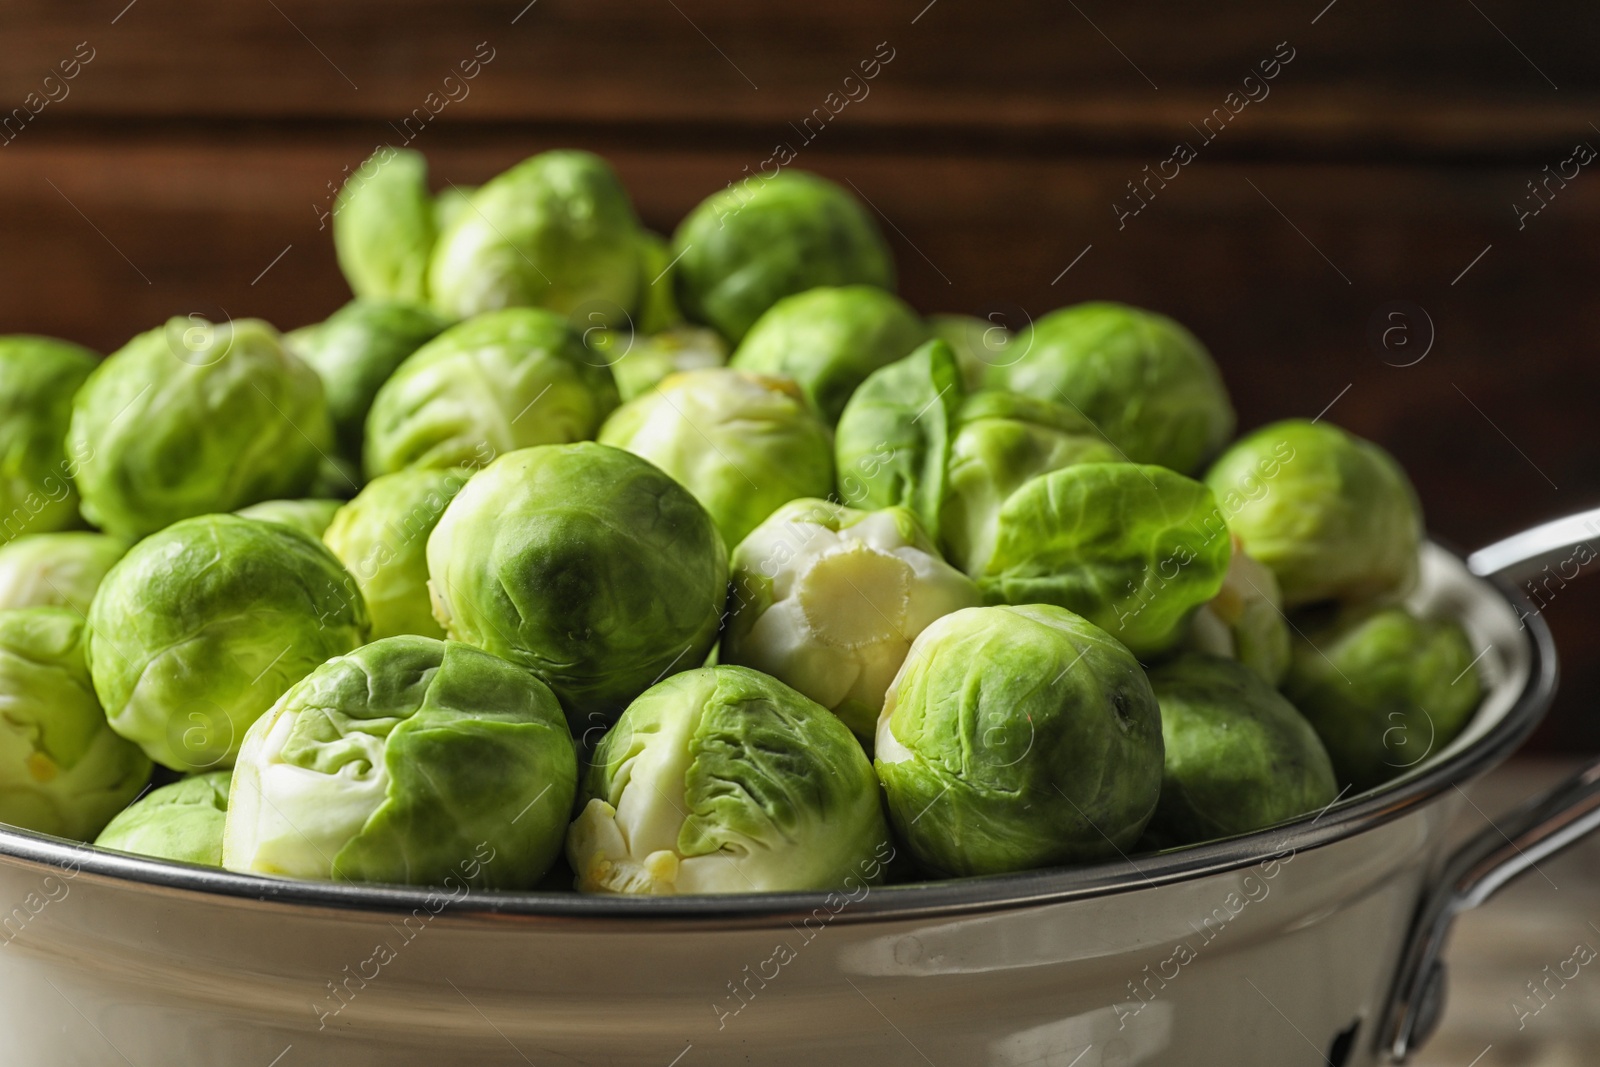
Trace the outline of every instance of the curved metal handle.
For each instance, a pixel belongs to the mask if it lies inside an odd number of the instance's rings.
[[[1600,760],[1549,791],[1529,801],[1463,846],[1447,863],[1439,883],[1423,901],[1399,972],[1381,1040],[1396,1063],[1403,1063],[1430,1036],[1443,1012],[1443,966],[1440,958],[1456,916],[1483,903],[1507,883],[1600,826]]]
[[[1485,902],[1504,885],[1600,826],[1600,764],[1598,760],[1542,795],[1532,798],[1462,846],[1449,860],[1418,911],[1378,1035],[1380,1046],[1397,1063],[1404,1063],[1433,1032],[1443,1011],[1444,968],[1441,957],[1456,916]],[[1467,558],[1467,566],[1475,575],[1527,578],[1555,566],[1561,571],[1569,561],[1579,566],[1600,556],[1600,508],[1548,522],[1481,549]],[[1576,571],[1558,576],[1564,581],[1576,576]]]
[[[1591,558],[1600,557],[1600,507],[1547,522],[1480,549],[1467,558],[1468,569],[1475,575],[1482,577],[1498,576],[1514,579],[1522,579],[1538,573],[1541,569],[1570,558],[1576,562],[1575,550],[1587,548]]]

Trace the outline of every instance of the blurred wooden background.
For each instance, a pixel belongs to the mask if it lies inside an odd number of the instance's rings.
[[[633,191],[641,216],[667,231],[703,195],[758,167],[781,141],[799,150],[795,164],[853,184],[884,218],[902,273],[902,293],[923,311],[1000,312],[1015,323],[1084,298],[1114,298],[1170,312],[1213,348],[1247,427],[1280,415],[1326,416],[1393,449],[1415,477],[1436,535],[1471,548],[1555,514],[1600,505],[1600,159],[1552,179],[1582,141],[1600,149],[1600,13],[1592,4],[1513,4],[1509,0],[977,3],[974,0],[13,0],[0,8],[0,329],[66,336],[108,350],[172,313],[259,315],[287,328],[319,319],[347,298],[320,215],[334,188],[379,142],[404,143],[404,119],[437,180],[476,184],[521,158],[554,145],[591,148],[612,160]],[[1565,655],[1566,688],[1547,745],[1600,748],[1600,577],[1561,590],[1546,610]],[[1141,180],[1185,140],[1197,151],[1136,216],[1126,182]],[[1261,63],[1293,54],[1234,116]],[[1213,141],[1197,130],[1216,108],[1229,118]],[[868,83],[860,63],[893,54]],[[444,81],[488,55],[475,78]]]

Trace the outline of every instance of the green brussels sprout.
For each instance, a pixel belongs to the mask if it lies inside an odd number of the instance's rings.
[[[481,186],[437,243],[430,266],[429,283],[434,306],[460,319],[515,306],[542,308],[588,323],[614,327],[626,321],[639,290],[638,222],[626,190],[605,160],[586,152],[562,150],[535,155]]]
[[[444,628],[434,619],[428,589],[426,543],[448,504],[470,477],[471,471],[415,469],[379,477],[337,512],[322,539],[354,578],[370,611],[373,640],[408,634],[436,638],[444,637]]]
[[[151,765],[144,753],[112,731],[97,700],[84,659],[82,618],[68,607],[35,607],[0,612],[0,773],[0,821],[30,830],[78,840],[91,840],[111,818],[137,795],[150,776]]]
[[[449,230],[461,216],[471,211],[471,199],[478,187],[451,184],[436,194],[433,204],[433,211],[437,234],[442,234]]]
[[[849,731],[823,708],[771,677],[737,666],[713,666],[685,672],[651,687],[630,704],[615,727],[600,741],[584,783],[581,809],[568,834],[567,854],[581,891],[652,895],[833,890],[878,880],[890,841],[870,763]]]
[[[1147,830],[1147,841],[1161,848],[1238,835],[1271,826],[1330,805],[1339,793],[1332,766],[1320,739],[1301,714],[1259,675],[1236,661],[1189,652],[1149,672],[1149,679],[1159,705],[1165,764],[1160,800]]]
[[[954,876],[1000,873],[1103,858],[1133,847],[1155,809],[1160,791],[1163,757],[1160,716],[1154,694],[1140,664],[1122,644],[1081,617],[1051,605],[968,608],[942,617],[920,633],[886,697],[876,740],[876,766],[898,836],[928,870]]]
[[[1005,326],[995,321],[974,316],[954,314],[938,314],[928,317],[928,323],[936,336],[950,345],[960,369],[964,387],[969,393],[982,390],[990,367],[1008,364],[1017,357],[1017,348],[1013,343],[1016,336]]]
[[[213,867],[222,866],[222,845],[232,771],[219,771],[189,777],[151,792],[115,816],[95,840],[95,846],[162,859]]]
[[[1162,465],[1186,474],[1198,470],[1232,435],[1236,418],[1220,375],[1206,348],[1179,324],[1161,315],[1114,303],[1086,303],[1054,311],[1023,330],[1013,343],[1021,349],[1018,356],[990,366],[985,373],[986,386],[1073,405],[1133,462]]]
[[[285,339],[290,349],[316,371],[323,382],[340,449],[344,455],[359,461],[367,416],[380,387],[389,379],[407,357],[450,325],[449,321],[423,305],[359,299],[345,305],[325,321],[290,332]]]
[[[94,352],[68,342],[41,337],[22,335],[0,337],[0,545],[24,533],[47,533],[80,525],[75,478],[84,453],[74,452],[70,461],[65,447],[74,394],[97,366]]]
[[[1113,462],[1119,459],[1117,450],[1100,438],[1086,419],[1064,406],[1013,394],[990,391],[969,395],[957,411],[956,430],[951,444],[944,495],[940,509],[939,536],[948,559],[972,576],[982,573],[993,553],[1001,510],[1009,498],[1032,477],[1082,462]]]
[[[89,532],[63,532],[26,535],[0,546],[0,610],[41,606],[71,607],[80,617],[86,616],[97,589],[108,571],[128,550],[129,544],[120,538]]]
[[[605,365],[591,356],[567,322],[553,312],[531,308],[516,308],[480,316],[449,329],[410,356],[379,390],[368,416],[364,462],[368,479],[412,467],[439,469],[482,466],[497,455],[530,446],[591,439],[618,401],[614,380]]]
[[[1465,728],[1482,697],[1481,683],[1473,670],[1476,658],[1464,630],[1452,620],[1419,618],[1400,606],[1336,618],[1319,626],[1308,623],[1304,637],[1297,637],[1283,691],[1317,731],[1327,749],[1340,780],[1362,791],[1394,778],[1446,746]]]
[[[1211,492],[1203,485],[1163,467],[1122,463],[1083,463],[1035,477],[1010,497],[1000,511],[993,553],[976,580],[988,603],[1053,604],[1075,610],[1141,655],[1163,652],[1181,639],[1192,612],[1220,591],[1231,554],[1231,542]]]
[[[982,602],[975,584],[943,561],[911,511],[898,507],[866,512],[815,499],[794,501],[779,509],[733,551],[729,618],[720,644],[719,661],[764,670],[834,712],[867,744],[871,745],[884,695],[917,635],[939,617]]]
[[[592,443],[529,448],[502,456],[472,478],[451,502],[428,541],[427,557],[434,613],[450,637],[498,654],[534,672],[557,693],[577,734],[612,721],[634,697],[667,674],[701,664],[715,641],[726,594],[727,552],[711,518],[689,492],[654,465],[623,450]]]
[[[428,265],[438,234],[434,202],[429,192],[427,161],[421,153],[384,146],[372,155],[345,182],[334,204],[333,235],[338,262],[356,298],[424,303],[428,300]]]
[[[736,545],[780,505],[798,497],[827,496],[833,485],[832,443],[828,430],[808,408],[793,382],[722,368],[674,374],[651,391],[620,407],[602,427],[598,442],[627,450],[648,460],[682,484],[709,513],[727,546]]]
[[[872,372],[906,356],[928,339],[928,328],[907,305],[891,293],[869,284],[834,288],[815,288],[778,300],[747,330],[729,362],[737,369],[793,378],[816,409],[830,425],[837,422],[850,396]]]
[[[634,318],[634,332],[646,335],[654,335],[683,323],[683,316],[677,305],[674,286],[672,251],[666,238],[647,230],[641,230],[638,235],[640,268],[638,305]]]
[[[525,890],[538,881],[559,854],[576,791],[577,757],[559,706],[548,687],[519,667],[474,648],[412,635],[380,640],[323,664],[286,692],[248,731],[235,770],[223,838],[223,865],[230,871],[326,880]]]
[[[259,501],[304,496],[333,440],[323,389],[316,372],[285,349],[275,329],[256,319],[213,324],[197,319],[176,318],[135,338],[98,367],[75,397],[69,433],[69,451],[82,458],[76,476],[85,517],[107,532],[134,539],[194,515],[230,511]]]
[[[216,513],[181,521],[138,543],[107,575],[91,607],[85,653],[95,687],[112,727],[166,767],[191,772],[230,766],[246,730],[289,687],[319,664],[364,643],[369,629],[368,612],[355,582],[322,543],[289,526]]]
[[[320,539],[344,501],[336,499],[302,499],[265,501],[236,511],[239,516],[260,521],[273,522],[288,526],[306,534],[314,539]]]
[[[835,454],[840,494],[850,506],[873,509],[900,505],[912,509],[931,538],[937,540],[955,424],[964,394],[957,365],[948,345],[936,339],[916,349],[911,355],[873,372],[849,399],[836,427]]]
[[[1234,538],[1233,552],[1220,591],[1192,616],[1189,645],[1198,651],[1240,662],[1274,687],[1281,683],[1289,665],[1290,648],[1289,624],[1282,610],[1282,597],[1276,579],[1270,570],[1249,556]]]
[[[674,234],[675,282],[679,305],[691,321],[711,325],[736,345],[761,315],[785,297],[821,286],[873,285],[891,291],[895,283],[894,259],[874,219],[849,192],[828,180],[803,171],[786,170],[773,177],[758,176],[733,184],[704,200],[683,221]],[[915,341],[883,361],[895,359],[915,346]]]
[[[629,401],[654,389],[665,379],[673,374],[725,366],[728,358],[727,344],[713,331],[691,326],[677,326],[653,335],[630,334],[625,331],[592,331],[587,338],[590,349],[611,367],[621,399]]]
[[[1353,602],[1403,595],[1416,581],[1423,528],[1419,501],[1405,473],[1389,454],[1377,446],[1328,423],[1288,420],[1262,427],[1233,444],[1205,475],[1246,551],[1273,571],[1282,589],[1284,604],[1291,608],[1326,600]]]

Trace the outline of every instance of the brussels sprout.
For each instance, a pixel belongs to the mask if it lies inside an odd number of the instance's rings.
[[[586,340],[591,350],[610,366],[622,401],[628,401],[653,389],[672,374],[724,366],[729,358],[726,343],[713,331],[697,327],[677,326],[660,333],[647,336],[619,331],[596,331],[589,333]]]
[[[938,617],[981,602],[976,585],[943,561],[909,509],[897,507],[866,513],[821,500],[796,500],[780,508],[733,552],[729,620],[720,646],[719,661],[753,667],[774,676],[836,713],[867,744],[871,744],[885,692],[917,635]]]
[[[470,212],[472,196],[477,192],[477,187],[452,184],[437,193],[432,204],[437,233],[443,234],[451,228],[461,216]]]
[[[321,665],[289,690],[250,729],[238,758],[224,832],[223,865],[232,871],[327,880],[522,889],[537,883],[559,853],[576,790],[577,758],[559,706],[551,690],[524,670],[475,648],[413,636],[381,640]]]
[[[344,502],[337,499],[267,500],[236,511],[239,516],[260,521],[275,522],[292,528],[320,540],[338,510],[343,506]]]
[[[434,306],[460,319],[513,306],[542,308],[589,323],[593,314],[598,325],[615,326],[625,322],[639,289],[638,222],[627,193],[607,162],[589,153],[562,149],[534,156],[482,185],[436,244],[428,277]]]
[[[322,384],[313,370],[285,349],[275,329],[255,319],[213,325],[198,319],[176,318],[135,338],[96,369],[74,399],[68,450],[82,459],[76,475],[84,516],[107,532],[135,539],[190,516],[230,511],[259,501],[303,496],[333,440]]]
[[[953,314],[937,314],[929,317],[928,323],[936,336],[950,345],[960,369],[965,389],[970,392],[980,391],[990,367],[1008,364],[1016,359],[1020,349],[1014,345],[1015,335],[1005,326],[995,321],[974,316]]]
[[[428,190],[428,166],[422,153],[385,146],[369,157],[345,183],[334,205],[333,236],[339,264],[356,298],[426,302],[428,298],[428,262],[438,236],[434,204]]]
[[[710,517],[689,492],[652,464],[623,450],[592,443],[524,449],[501,457],[474,477],[451,502],[427,543],[427,557],[435,615],[451,637],[501,655],[533,671],[556,691],[577,734],[611,722],[634,697],[667,674],[701,664],[715,641],[726,591],[727,552]]]
[[[1122,644],[1078,615],[1051,605],[963,609],[937,620],[920,634],[886,697],[877,732],[876,765],[896,831],[923,866],[946,875],[990,874],[1103,858],[1133,846],[1157,805],[1164,757],[1157,703],[1141,666]]]
[[[222,844],[232,771],[218,771],[186,778],[153,791],[115,816],[95,840],[95,846],[174,861],[214,867],[222,866]]]
[[[1031,325],[1014,340],[1022,352],[1012,361],[992,364],[985,373],[986,386],[1071,404],[1089,418],[1132,462],[1159,464],[1186,474],[1195,471],[1231,437],[1236,419],[1219,372],[1203,345],[1179,324],[1163,316],[1115,303],[1087,303],[1054,311]]]
[[[0,609],[46,606],[70,607],[81,617],[86,615],[97,589],[108,571],[128,551],[128,542],[111,536],[86,531],[26,535],[0,547]]]
[[[1281,683],[1288,668],[1290,653],[1289,625],[1283,613],[1281,592],[1272,572],[1245,553],[1235,537],[1232,555],[1220,591],[1192,617],[1190,643],[1197,650],[1240,662],[1274,687]]]
[[[151,764],[142,751],[110,730],[94,691],[84,660],[82,617],[66,607],[38,607],[0,612],[0,802],[0,821],[22,828],[87,841],[139,793],[150,775]]]
[[[710,325],[736,344],[762,314],[784,297],[817,287],[862,284],[893,290],[895,277],[893,257],[876,223],[856,199],[838,185],[810,173],[789,170],[772,177],[752,177],[708,197],[683,220],[673,237],[673,253],[677,258],[675,281],[679,304],[689,320]],[[883,361],[905,354],[916,341]]]
[[[1329,599],[1352,602],[1403,595],[1416,581],[1422,526],[1420,504],[1402,468],[1381,448],[1328,423],[1288,420],[1262,427],[1233,444],[1205,476],[1248,553],[1272,570],[1281,587],[1285,605],[1294,607]]]
[[[653,335],[681,324],[684,318],[677,305],[674,289],[672,253],[668,242],[664,237],[649,231],[640,231],[638,238],[640,267],[639,294],[633,325],[636,332],[647,335]]]
[[[440,471],[419,469],[399,472],[375,479],[352,501],[339,510],[322,539],[354,577],[371,614],[373,640],[406,634],[442,638],[445,631],[433,617],[427,583],[426,543],[446,507],[472,473],[463,469]]]
[[[613,413],[601,430],[599,443],[625,449],[650,461],[690,491],[712,517],[726,545],[735,545],[780,505],[797,497],[826,496],[833,487],[832,443],[827,429],[810,411],[792,382],[721,368],[676,374]]]
[[[836,429],[835,455],[841,497],[852,506],[867,508],[902,506],[912,509],[930,536],[937,540],[954,426],[962,399],[959,371],[948,345],[933,340],[902,359],[872,373],[848,401]]]
[[[835,288],[815,288],[779,300],[748,329],[729,363],[738,369],[793,378],[818,412],[831,424],[837,421],[852,393],[874,371],[904,357],[928,339],[928,327],[895,295],[868,284]]]
[[[112,727],[166,767],[189,772],[230,766],[247,728],[290,686],[324,661],[364,643],[369,629],[368,612],[356,584],[323,544],[291,527],[218,513],[181,521],[138,543],[107,575],[91,607],[85,653],[95,687]]]
[[[1180,638],[1192,612],[1220,591],[1231,554],[1231,541],[1211,493],[1205,486],[1162,467],[1121,463],[1079,464],[1032,479],[1010,497],[1000,511],[994,551],[977,582],[988,603],[1055,604],[1079,612],[1141,655],[1164,651]]]
[[[398,302],[358,300],[350,302],[323,322],[290,332],[285,339],[291,350],[316,370],[323,382],[340,449],[349,458],[360,460],[366,418],[378,391],[407,357],[450,325],[449,321],[424,306]]]
[[[1190,652],[1150,672],[1149,679],[1159,705],[1166,759],[1160,800],[1147,831],[1147,841],[1163,848],[1248,833],[1328,806],[1336,799],[1338,789],[1327,753],[1312,727],[1273,687],[1239,662]]]
[[[947,557],[971,576],[982,573],[994,551],[1000,513],[1007,500],[1032,477],[1081,462],[1110,463],[1119,459],[1118,451],[1099,437],[1086,419],[1062,405],[1002,392],[981,392],[966,398],[957,414],[957,429],[951,446],[945,495],[941,508],[939,532]]]
[[[1476,658],[1463,629],[1454,621],[1419,618],[1403,608],[1393,607],[1307,626],[1306,636],[1296,638],[1284,693],[1311,723],[1327,748],[1339,779],[1363,791],[1399,775],[1451,742],[1468,724],[1483,694],[1474,667]]]
[[[482,466],[499,454],[535,445],[590,439],[619,400],[612,376],[602,362],[593,358],[564,319],[547,310],[520,308],[483,315],[448,330],[409,357],[379,391],[368,416],[364,462],[368,479],[411,467],[439,469]]]
[[[68,460],[65,444],[74,395],[96,367],[96,354],[75,344],[47,338],[22,335],[0,337],[0,545],[24,533],[46,533],[79,525],[77,494],[73,482],[84,453],[74,452],[74,460]]]
[[[890,843],[871,766],[849,731],[822,707],[774,679],[738,666],[715,666],[685,672],[652,687],[631,703],[618,723],[600,742],[584,784],[582,810],[568,833],[567,852],[581,891],[652,895],[840,889],[877,880]]]

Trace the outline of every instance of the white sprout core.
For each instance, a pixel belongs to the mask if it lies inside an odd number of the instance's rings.
[[[740,547],[740,554],[773,578],[772,602],[738,643],[737,661],[775,676],[831,710],[849,701],[877,712],[914,639],[935,619],[980,602],[971,580],[933,554],[909,543],[892,515],[879,512],[837,531],[818,523],[801,520],[763,524]]]
[[[1247,555],[1235,539],[1234,548],[1222,586],[1216,596],[1196,612],[1191,623],[1192,640],[1199,650],[1225,658],[1238,658],[1235,630],[1253,607],[1264,604],[1271,605],[1275,611],[1282,603],[1275,575],[1265,565]]]
[[[635,734],[632,739],[639,751],[623,762],[613,777],[609,794],[615,804],[591,798],[570,829],[569,848],[580,890],[635,894],[666,895],[685,893],[749,892],[753,887],[750,875],[739,870],[740,858],[726,852],[685,858],[678,851],[679,836],[686,818],[686,773],[692,760],[691,743],[701,721],[705,701],[715,690],[715,681],[708,676],[704,692],[683,695],[690,701],[690,714],[662,716],[648,733]]]
[[[332,775],[283,762],[281,754],[294,726],[296,715],[283,710],[281,702],[251,727],[243,743],[234,771],[224,836],[223,864],[228,870],[326,880],[331,879],[334,857],[364,826],[385,799],[389,779],[383,757],[385,737],[357,731],[348,732],[326,747],[338,750]]]

